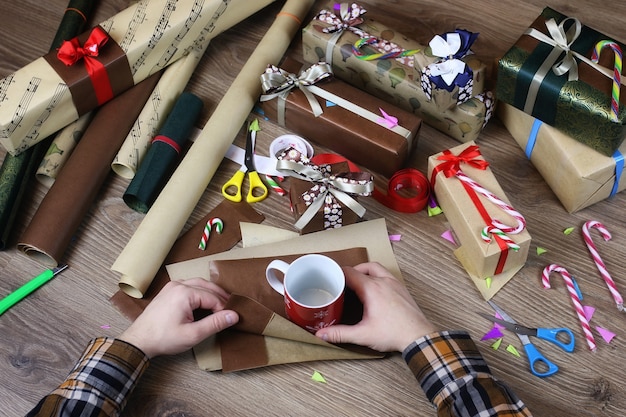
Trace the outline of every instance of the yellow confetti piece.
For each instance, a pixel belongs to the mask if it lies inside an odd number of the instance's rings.
[[[574,231],[574,227],[570,227],[566,228],[563,232],[565,235],[569,235],[570,234]]]
[[[541,247],[537,247],[536,251],[537,253],[537,255],[541,255],[547,252],[547,249]]]
[[[491,288],[492,283],[492,279],[491,277],[487,277],[485,280],[486,287],[489,289],[490,288]]]
[[[314,372],[311,378],[313,381],[322,383],[326,383],[326,381],[324,377],[318,371],[314,371]]]
[[[503,339],[501,338],[499,338],[491,345],[492,349],[497,350],[498,350],[501,344]]]
[[[261,129],[260,130],[258,119],[254,119],[250,124],[249,129],[251,131],[260,131]]]
[[[512,345],[508,345],[506,349],[508,352],[518,357],[520,357],[520,355],[516,348]]]

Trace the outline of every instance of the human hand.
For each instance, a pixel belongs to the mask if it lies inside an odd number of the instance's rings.
[[[393,276],[388,270],[378,263],[363,263],[354,267],[343,267],[347,285],[353,289],[363,304],[364,310],[362,320],[354,325],[334,325],[318,330],[315,335],[331,343],[352,343],[369,347],[380,352],[397,351],[402,352],[408,345],[421,336],[437,331],[436,327],[427,319],[404,285]]]
[[[215,284],[200,278],[194,278],[183,281],[173,281],[168,283],[127,330],[122,333],[119,338],[139,348],[150,358],[160,355],[176,354],[188,350],[206,338],[220,331],[237,323],[239,319],[238,314],[231,310],[223,310],[230,294]],[[212,310],[214,313],[195,322],[193,312],[197,309]]]

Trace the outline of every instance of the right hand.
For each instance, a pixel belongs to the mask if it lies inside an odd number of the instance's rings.
[[[363,304],[363,316],[361,321],[354,325],[334,325],[318,330],[315,335],[326,341],[333,343],[352,343],[368,347],[381,352],[397,351],[401,352],[411,343],[420,337],[437,331],[436,327],[427,319],[404,285],[379,263],[372,262],[358,265],[354,267],[343,267],[347,285],[355,292]]]

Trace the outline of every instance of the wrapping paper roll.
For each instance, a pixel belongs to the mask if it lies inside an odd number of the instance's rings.
[[[4,249],[10,236],[14,219],[20,208],[25,190],[48,146],[51,138],[49,138],[41,143],[16,156],[7,153],[0,169],[0,249]],[[85,19],[90,16],[96,3],[91,0],[70,0],[51,44],[51,51],[59,47],[63,40],[74,37],[83,30],[86,23]]]
[[[160,73],[156,73],[101,107],[97,112],[81,140],[55,182],[46,195],[18,243],[18,249],[48,267],[54,267],[58,265],[73,236],[91,205],[110,171],[110,164],[144,104],[159,79]]]
[[[277,65],[292,39],[299,29],[302,21],[313,4],[314,0],[287,0],[273,23],[235,79],[185,157],[124,249],[111,268],[122,275],[119,284],[126,293],[135,297],[142,297],[213,176],[224,156],[261,94],[261,87],[258,78],[268,64]],[[149,254],[144,250],[150,246]]]
[[[146,154],[152,139],[162,124],[177,98],[183,91],[213,37],[236,24],[276,0],[232,0],[229,2],[225,2],[219,17],[215,22],[213,29],[205,38],[205,43],[195,43],[189,54],[167,67],[150,100],[145,106],[119,151],[112,165],[113,171],[124,178],[132,179]]]
[[[133,210],[143,213],[147,213],[174,170],[203,107],[203,102],[199,97],[189,92],[184,92],[178,99],[158,135],[154,137],[153,142],[138,170],[123,196],[124,202]]]

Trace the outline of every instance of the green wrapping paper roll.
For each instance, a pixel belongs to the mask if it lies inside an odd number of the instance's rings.
[[[181,154],[202,109],[203,103],[201,99],[192,93],[184,92],[179,97],[159,133],[154,139],[138,170],[123,196],[125,202],[131,209],[146,214],[174,171]]]
[[[0,251],[6,247],[12,228],[14,219],[19,211],[24,194],[30,180],[33,176],[49,146],[52,136],[16,156],[7,153],[0,169]],[[51,51],[59,47],[63,41],[74,37],[83,31],[86,24],[86,20],[91,14],[97,2],[92,0],[70,0],[58,28],[50,48]]]

